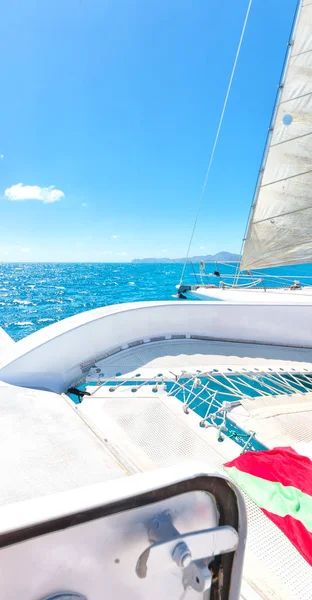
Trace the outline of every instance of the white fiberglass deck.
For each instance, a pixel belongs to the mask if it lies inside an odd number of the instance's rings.
[[[312,392],[304,394],[295,394],[287,396],[265,397],[255,398],[252,400],[242,400],[240,405],[228,409],[228,417],[239,427],[245,431],[256,430],[257,436],[266,447],[271,448],[285,446],[290,446],[300,453],[306,455],[312,460]]]
[[[111,454],[100,439],[81,421],[69,400],[57,394],[12,386],[0,385],[0,417],[1,427],[0,480],[0,501],[1,505],[67,490],[119,477],[125,474],[124,470]]]
[[[181,373],[184,369],[193,372],[200,370],[211,370],[218,368],[227,370],[233,368],[284,368],[312,369],[312,349],[281,346],[276,345],[207,340],[183,339],[169,339],[163,341],[140,344],[126,350],[119,352],[105,359],[96,361],[97,366],[105,371],[108,376],[113,376],[117,373],[130,377],[132,372],[141,373],[147,378],[157,375],[161,369],[162,374]]]

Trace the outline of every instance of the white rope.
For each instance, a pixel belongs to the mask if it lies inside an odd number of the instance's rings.
[[[197,223],[201,208],[206,187],[211,168],[223,120],[229,96],[238,60],[244,36],[252,3],[252,0],[249,0],[248,6],[243,26],[238,46],[226,94],[218,126],[207,169],[204,182],[201,193],[193,227],[190,238],[185,260],[182,271],[180,280],[180,284],[182,283],[188,258],[190,251]]]
[[[235,289],[242,288],[247,289],[245,288],[250,288],[254,287],[259,284],[263,282],[263,279],[261,278],[257,279],[256,279],[249,283],[236,284],[235,287]],[[229,289],[233,289],[233,284],[229,283],[230,284],[226,283],[223,282],[223,287]]]

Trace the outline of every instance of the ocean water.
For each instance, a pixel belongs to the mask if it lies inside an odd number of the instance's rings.
[[[145,300],[170,300],[176,292],[175,287],[179,280],[182,264],[149,264],[101,263],[97,264],[79,263],[26,263],[0,264],[0,324],[15,341],[51,323],[84,311],[115,303]]]
[[[175,287],[181,277],[182,263],[156,264],[106,263],[1,263],[0,268],[0,326],[16,341],[51,323],[84,311],[111,304],[145,300],[172,300],[176,293]],[[312,265],[306,265],[288,268],[272,269],[266,273],[282,276],[288,275],[312,283]],[[196,278],[194,272],[199,273],[198,265],[188,264],[183,282],[196,283]],[[234,273],[235,265],[218,265],[222,278],[228,281],[225,275]],[[206,273],[214,272],[216,264],[206,264]],[[276,281],[268,278],[265,285],[276,285]],[[311,281],[302,279],[311,276]],[[280,279],[277,284],[282,284],[284,280]],[[184,301],[174,298],[178,302]]]

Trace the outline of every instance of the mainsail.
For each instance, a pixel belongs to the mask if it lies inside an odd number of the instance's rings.
[[[261,178],[249,221],[240,270],[312,262],[312,0],[302,0],[298,15],[281,90],[275,113],[273,124]]]

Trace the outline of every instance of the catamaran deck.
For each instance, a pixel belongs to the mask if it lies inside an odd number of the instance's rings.
[[[0,384],[0,412],[1,434],[0,475],[1,480],[0,505],[24,500],[75,488],[122,476],[126,472],[102,443],[78,416],[70,401],[59,395],[43,391],[19,388]]]
[[[36,497],[142,471],[191,461],[204,464],[207,472],[222,471],[223,464],[239,455],[242,450],[242,434],[229,436],[205,409],[218,400],[220,406],[225,398],[238,402],[250,392],[250,397],[302,393],[310,401],[312,386],[312,349],[309,345],[309,333],[300,321],[308,311],[300,306],[300,311],[287,307],[283,319],[289,321],[290,332],[287,339],[281,320],[278,331],[285,344],[261,343],[261,339],[270,337],[270,325],[275,326],[280,314],[273,306],[271,321],[264,321],[257,308],[196,303],[163,306],[159,303],[150,309],[160,318],[149,319],[150,307],[103,309],[75,317],[21,342],[0,375],[14,383],[15,377],[23,388],[12,385],[0,385],[2,435],[1,458],[1,504]],[[242,599],[308,600],[311,596],[311,568],[282,533],[250,500],[246,498],[249,524]],[[308,410],[289,416],[292,421],[291,443],[312,444],[312,410]],[[237,329],[242,336],[243,319],[250,319],[249,335],[260,338],[260,343],[228,341],[225,334],[236,325],[235,314],[238,322]],[[48,384],[63,391],[73,385],[91,394],[75,404],[67,395],[43,391]],[[223,338],[219,341],[204,336],[205,331],[213,335],[221,323]],[[42,390],[31,389],[30,380],[38,383]],[[192,327],[183,317],[193,313]],[[305,347],[297,347],[296,338],[303,340]],[[123,326],[115,327],[117,316]],[[93,314],[101,317],[96,322]],[[145,320],[141,330],[142,314]]]
[[[102,385],[95,387],[90,385],[85,388],[93,396],[87,397],[77,407],[78,412],[102,439],[108,439],[114,447],[118,457],[125,456],[134,470],[147,470],[192,461],[203,462],[213,470],[222,470],[222,464],[238,455],[240,450],[236,443],[225,436],[220,444],[215,428],[200,428],[201,417],[191,411],[187,415],[182,409],[181,401],[167,393],[161,383],[156,391],[154,386],[141,384],[141,378],[161,381],[167,374],[180,373],[185,369],[190,373],[217,368],[228,374],[245,369],[252,370],[256,373],[263,369],[271,373],[291,369],[304,373],[312,371],[311,350],[286,347],[197,340],[168,340],[134,347],[97,362],[95,366],[110,377],[117,376],[115,386]],[[245,579],[262,597],[279,599],[310,598],[311,569],[285,537],[250,500],[246,498],[249,525],[245,571]],[[301,428],[306,432],[308,421],[311,431],[309,440],[312,444],[312,412],[307,411],[296,415],[297,442],[302,441]],[[140,381],[137,391],[133,394],[134,384],[138,376]]]
[[[193,414],[185,415],[178,400],[143,391],[140,395],[117,393],[114,397],[98,393],[95,397],[85,400],[77,410],[102,438],[108,439],[116,449],[118,456],[126,456],[138,471],[146,471],[154,468],[184,463],[190,460],[207,465],[207,469],[213,471],[222,471],[222,464],[239,454],[235,443],[226,439],[221,445],[217,440],[216,432],[212,430],[201,430],[199,426],[199,417]],[[248,534],[244,573],[244,579],[261,598],[286,600],[291,599],[310,599],[311,570],[309,566],[278,528],[273,525],[249,499],[245,497],[248,516]],[[244,598],[244,585],[242,590]]]

